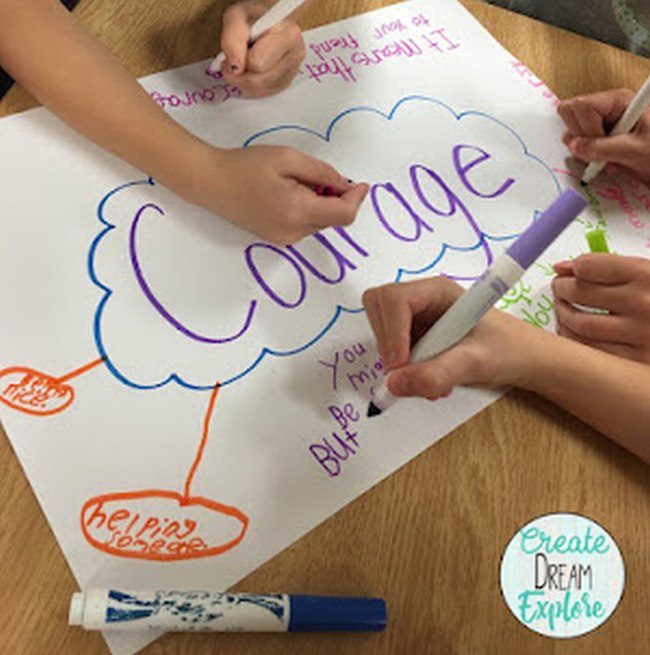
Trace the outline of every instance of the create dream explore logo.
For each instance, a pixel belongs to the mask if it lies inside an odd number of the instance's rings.
[[[500,575],[501,590],[507,605],[518,620],[528,628],[542,635],[558,638],[568,638],[583,635],[599,627],[612,615],[622,596],[625,581],[624,562],[617,544],[608,532],[592,520],[576,514],[558,513],[537,517],[519,530],[510,541],[503,554]]]

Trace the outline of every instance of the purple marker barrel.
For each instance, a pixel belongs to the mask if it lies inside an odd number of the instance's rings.
[[[507,249],[506,253],[524,269],[528,269],[572,221],[589,203],[578,193],[569,189],[563,192],[525,232]]]
[[[531,226],[521,234],[518,238],[467,291],[462,294],[456,301],[416,344],[411,353],[410,362],[415,363],[432,358],[452,347],[471,331],[480,320],[508,290],[518,282],[526,271],[588,204],[581,195],[571,190],[566,190],[553,202]],[[384,382],[378,389],[368,408],[368,416],[377,416],[398,400],[390,392]]]

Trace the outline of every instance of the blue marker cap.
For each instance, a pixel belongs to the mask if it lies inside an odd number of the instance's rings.
[[[330,631],[383,631],[386,624],[386,605],[383,599],[371,598],[328,597],[301,595],[290,595],[289,631],[301,632]]]

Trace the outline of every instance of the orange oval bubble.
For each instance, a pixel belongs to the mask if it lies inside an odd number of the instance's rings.
[[[0,370],[0,401],[13,409],[33,415],[51,415],[62,411],[70,405],[74,398],[74,389],[51,376],[27,367],[15,366]]]
[[[111,493],[94,497],[84,503],[80,515],[82,532],[92,546],[104,552],[120,557],[160,561],[174,561],[207,557],[220,554],[234,547],[243,540],[249,521],[248,517],[236,508],[201,497],[186,497],[174,491],[152,489],[130,492]],[[227,531],[223,520],[224,516],[230,518]]]

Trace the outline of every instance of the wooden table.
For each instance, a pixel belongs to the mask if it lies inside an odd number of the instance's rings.
[[[443,655],[500,653],[647,654],[650,641],[650,477],[648,467],[569,415],[532,395],[512,392],[243,580],[237,587],[243,590],[308,590],[315,593],[368,594],[386,597],[390,610],[390,626],[384,634],[314,636],[168,635],[145,650],[148,655],[167,654],[373,654]],[[617,541],[625,559],[627,584],[619,609],[600,629],[579,639],[557,641],[540,637],[521,626],[506,608],[499,590],[498,575],[501,552],[516,530],[537,515],[564,510],[586,514],[607,528]],[[67,628],[67,606],[76,585],[4,434],[0,439],[0,652],[12,655],[90,655],[108,652],[101,635]],[[207,0],[83,0],[74,14],[138,76],[212,56],[224,3]],[[649,61],[473,0],[463,0],[466,7],[508,48],[562,97],[610,87],[639,85],[648,73]],[[308,28],[390,4],[381,0],[330,0],[315,3],[303,26]],[[0,105],[2,116],[36,104],[22,89],[15,87]]]

